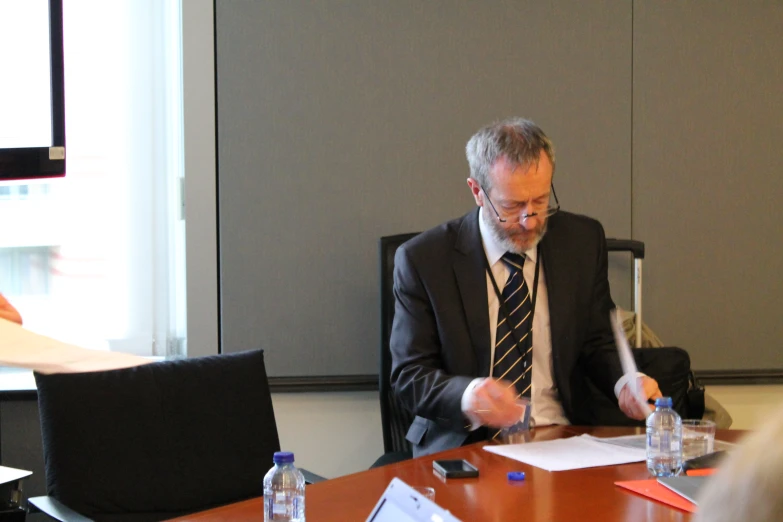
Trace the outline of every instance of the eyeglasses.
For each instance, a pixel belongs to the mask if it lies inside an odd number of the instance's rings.
[[[545,219],[557,213],[560,209],[559,202],[553,184],[551,184],[551,191],[554,198],[554,206],[551,205],[551,198],[546,209],[530,213],[518,213],[514,216],[510,215],[506,217],[502,217],[492,202],[486,190],[482,186],[482,189],[492,209],[495,213],[499,222],[506,223],[515,224],[532,217],[540,217],[541,219]]]

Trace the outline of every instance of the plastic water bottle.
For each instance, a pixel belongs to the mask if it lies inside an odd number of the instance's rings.
[[[263,481],[264,491],[264,522],[305,522],[305,480],[303,475],[294,465],[294,454],[290,452],[275,452],[274,457],[274,466],[265,476]]]
[[[652,475],[658,477],[675,476],[681,473],[682,467],[682,424],[680,416],[672,408],[672,401],[670,397],[662,397],[655,400],[656,410],[647,417],[646,424],[646,456],[647,468]]]

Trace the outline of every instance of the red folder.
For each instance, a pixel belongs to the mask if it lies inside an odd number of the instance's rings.
[[[623,481],[614,482],[616,485],[647,497],[680,509],[693,513],[697,511],[697,506],[673,491],[658,483],[656,479],[643,479],[645,480]],[[692,470],[687,473],[688,476],[709,475],[714,473],[715,469],[704,469],[702,470]]]

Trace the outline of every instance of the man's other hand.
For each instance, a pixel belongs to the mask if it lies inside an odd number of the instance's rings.
[[[482,425],[499,428],[510,426],[519,421],[524,413],[524,407],[517,403],[516,394],[516,388],[508,381],[487,378],[480,382],[473,391],[473,395],[469,408],[471,412]]]
[[[22,320],[21,316],[17,310],[8,302],[2,294],[0,294],[0,318],[2,318],[22,325]]]
[[[634,396],[629,382],[623,387],[618,398],[620,408],[626,416],[638,420],[644,420],[655,407],[646,403],[648,399],[656,399],[662,396],[657,381],[647,376],[637,377],[637,384],[640,390],[640,394],[644,399],[645,404],[641,404]]]

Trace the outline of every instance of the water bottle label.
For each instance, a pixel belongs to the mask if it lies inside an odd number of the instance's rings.
[[[287,515],[287,496],[286,492],[276,492],[274,497],[274,501],[272,505],[272,511],[273,515]]]

